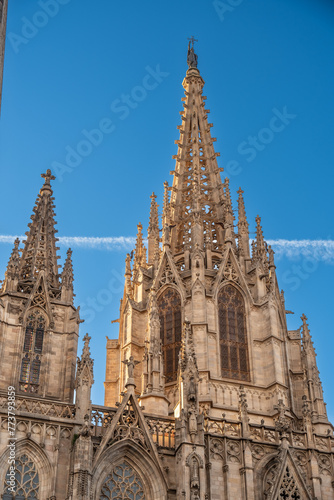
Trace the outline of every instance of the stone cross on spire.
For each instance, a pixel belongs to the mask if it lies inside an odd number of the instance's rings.
[[[57,177],[53,176],[50,169],[47,169],[46,173],[41,174],[41,177],[45,179],[44,185],[43,186],[41,190],[42,190],[46,188],[52,189],[51,188],[50,180],[55,180],[56,178]]]

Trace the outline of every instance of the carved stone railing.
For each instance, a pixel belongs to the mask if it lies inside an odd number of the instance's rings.
[[[75,405],[58,402],[46,401],[48,400],[21,396],[16,395],[15,400],[15,410],[16,414],[21,414],[26,413],[40,416],[44,416],[58,418],[75,419]],[[2,393],[0,396],[0,411],[7,413],[8,403],[7,393]]]
[[[157,417],[147,416],[145,419],[150,431],[154,441],[158,447],[173,449],[175,448],[175,421],[170,419],[165,419]]]
[[[91,423],[93,426],[93,436],[99,437],[103,435],[106,429],[111,423],[117,411],[117,408],[113,408],[101,406],[93,405],[92,408],[91,419]]]
[[[171,418],[155,417],[151,415],[146,415],[145,419],[154,442],[160,447],[170,449],[174,449],[175,445],[175,421]],[[117,408],[113,408],[101,406],[93,405],[92,408],[91,420],[93,436],[98,437],[103,436],[106,430],[110,425],[117,411]]]

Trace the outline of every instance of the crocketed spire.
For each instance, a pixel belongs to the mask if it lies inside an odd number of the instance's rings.
[[[29,230],[25,233],[27,238],[23,243],[25,244],[20,261],[19,278],[19,285],[21,290],[25,292],[30,292],[39,274],[43,272],[50,292],[55,297],[60,294],[60,286],[57,261],[59,258],[56,251],[60,249],[55,245],[58,240],[55,236],[56,233],[54,216],[55,216],[51,185],[50,181],[56,179],[48,169],[46,173],[41,175],[44,179],[44,183],[37,198],[35,207],[33,209],[32,222],[28,224]]]

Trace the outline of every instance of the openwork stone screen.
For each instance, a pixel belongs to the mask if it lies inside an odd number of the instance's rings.
[[[20,375],[20,391],[35,393],[38,391],[38,387],[40,374],[41,358],[43,345],[45,325],[45,320],[38,310],[36,310],[28,317],[26,326]]]
[[[285,473],[283,478],[278,497],[279,500],[301,500],[301,497],[299,493],[298,488],[293,477],[290,472],[289,467],[286,467]]]
[[[160,325],[160,333],[162,344],[164,363],[164,373],[167,383],[175,381],[177,377],[178,361],[178,357],[181,344],[181,332],[182,328],[181,319],[181,299],[179,293],[172,288],[168,288],[159,298],[158,302]]]
[[[218,296],[219,320],[220,349],[221,351],[221,376],[245,381],[249,380],[249,370],[248,353],[244,301],[240,292],[233,285],[228,285],[223,287]]]
[[[4,488],[3,500],[37,500],[40,498],[38,494],[39,492],[39,477],[34,462],[25,454],[16,460],[15,487],[15,495],[10,491],[7,482],[9,478],[9,469],[6,476],[5,490]]]
[[[99,500],[107,500],[111,499],[124,500],[145,500],[145,495],[141,479],[130,465],[126,461],[114,467],[111,473],[107,476],[101,489]]]

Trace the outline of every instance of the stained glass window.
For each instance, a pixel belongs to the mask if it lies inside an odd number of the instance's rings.
[[[119,500],[145,500],[144,490],[142,482],[139,476],[135,471],[128,463],[124,461],[120,464],[115,466],[110,474],[107,476],[101,489],[99,500],[108,500],[112,499]]]
[[[20,458],[16,459],[15,466],[15,479],[11,476],[9,468],[6,475],[4,493],[2,497],[5,500],[39,500],[39,476],[37,470],[33,461],[29,458],[27,454],[23,454]],[[14,488],[12,485],[14,482]]]
[[[243,298],[240,292],[232,285],[228,285],[223,287],[218,296],[219,324],[220,345],[221,355],[221,376],[245,381],[249,380],[249,371],[248,352],[245,319],[245,311]]]
[[[30,314],[27,320],[23,349],[23,353],[24,353],[21,364],[20,377],[20,391],[36,393],[38,389],[42,356],[45,323],[45,319],[38,309]]]
[[[167,288],[159,298],[158,301],[160,325],[160,334],[162,342],[162,346],[164,361],[164,373],[167,383],[175,381],[177,377],[178,361],[178,356],[181,344],[181,333],[182,329],[181,310],[181,299],[179,293],[172,288]]]

